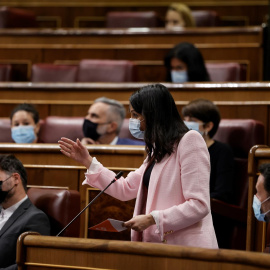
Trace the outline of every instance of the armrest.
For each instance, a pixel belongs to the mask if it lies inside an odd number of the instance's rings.
[[[218,214],[220,215],[236,221],[241,222],[246,224],[247,222],[247,210],[236,205],[226,203],[217,199],[211,198],[211,209],[212,213]]]

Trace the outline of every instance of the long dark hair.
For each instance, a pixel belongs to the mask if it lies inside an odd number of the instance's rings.
[[[166,80],[170,82],[172,81],[171,76],[171,60],[172,58],[176,58],[184,62],[187,66],[187,70],[189,82],[197,82],[210,81],[210,78],[205,66],[204,60],[202,55],[200,51],[192,44],[187,42],[177,44],[173,49],[171,49],[165,58],[164,61],[165,66],[167,70],[167,76]]]
[[[173,153],[175,144],[178,144],[182,137],[188,130],[180,116],[173,98],[167,88],[161,84],[147,85],[131,95],[130,100],[131,105],[135,111],[143,116],[145,120],[145,125],[146,125],[144,138],[146,146],[146,150],[148,157],[148,161],[154,159],[159,163],[165,155]]]

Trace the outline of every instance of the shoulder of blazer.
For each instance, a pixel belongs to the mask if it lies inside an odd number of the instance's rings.
[[[33,205],[29,198],[28,198],[18,207],[21,208],[26,208],[26,209],[32,206],[33,206]]]

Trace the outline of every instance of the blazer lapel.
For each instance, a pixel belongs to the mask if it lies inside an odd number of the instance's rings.
[[[28,209],[31,204],[29,199],[27,198],[16,210],[10,217],[0,231],[0,237],[5,233],[8,228],[10,228],[15,221],[22,215],[24,214],[27,209]]]

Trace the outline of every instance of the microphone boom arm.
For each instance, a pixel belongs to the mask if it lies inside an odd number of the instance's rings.
[[[94,202],[95,202],[96,199],[106,191],[108,187],[112,184],[123,175],[123,173],[121,170],[110,183],[110,184],[107,185],[93,200],[78,213],[60,232],[55,236],[57,237],[71,225],[85,210]]]

